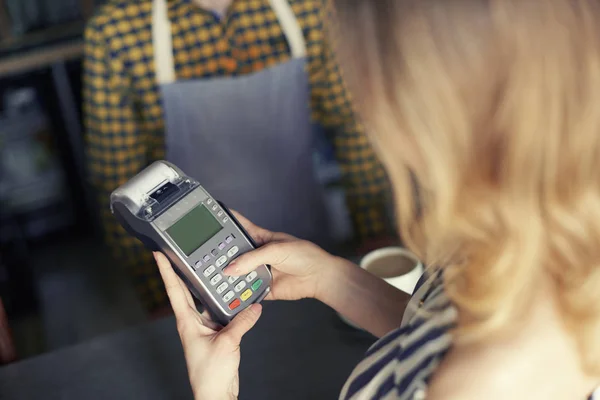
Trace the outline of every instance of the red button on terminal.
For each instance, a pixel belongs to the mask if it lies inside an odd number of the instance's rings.
[[[237,299],[235,300],[229,304],[230,311],[231,310],[233,310],[241,305],[241,303],[239,299]]]

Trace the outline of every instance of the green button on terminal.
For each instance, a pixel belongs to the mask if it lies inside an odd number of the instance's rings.
[[[251,287],[253,291],[255,291],[260,288],[263,282],[261,279],[259,279],[253,283]]]

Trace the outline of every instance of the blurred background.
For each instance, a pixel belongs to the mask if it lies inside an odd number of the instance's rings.
[[[94,215],[93,196],[85,182],[83,134],[81,119],[81,62],[85,22],[102,2],[95,0],[0,0],[0,295],[6,315],[2,324],[12,335],[15,354],[3,362],[25,358],[79,342],[144,320],[145,315],[122,270],[108,259]]]
[[[0,345],[9,348],[0,364],[22,359],[88,340],[94,337],[144,322],[147,317],[123,269],[114,263],[102,243],[102,233],[96,217],[94,196],[86,182],[81,111],[81,60],[83,52],[83,30],[86,22],[103,1],[91,0],[0,0],[0,301]],[[339,172],[327,143],[324,139],[315,154],[320,180],[327,188],[327,202],[330,209],[334,235],[338,243],[343,243],[352,237],[351,224],[346,210]]]

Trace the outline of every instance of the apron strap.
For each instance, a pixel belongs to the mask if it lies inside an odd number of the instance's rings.
[[[168,17],[168,13],[167,0],[153,0],[152,23],[152,31],[156,79],[159,85],[168,84],[175,82],[176,78],[174,63],[171,22]]]
[[[291,55],[294,59],[306,57],[307,52],[305,39],[300,25],[290,5],[287,0],[269,0],[285,35],[291,50]]]
[[[171,23],[168,17],[168,13],[167,0],[153,0],[152,28],[152,32],[156,78],[159,85],[168,84],[172,83],[176,81]],[[307,57],[306,42],[301,27],[290,5],[287,0],[269,0],[270,3],[291,49],[291,55],[294,59]]]

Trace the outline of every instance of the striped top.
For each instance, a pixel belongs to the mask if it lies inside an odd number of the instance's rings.
[[[355,369],[344,387],[340,396],[340,400],[364,400],[368,399],[403,400],[426,400],[428,384],[440,363],[452,345],[452,328],[456,325],[457,315],[456,309],[444,293],[441,272],[436,277],[431,279],[431,285],[420,299],[422,305],[419,312],[410,317],[403,327],[391,332],[373,345],[368,351],[364,359]],[[591,395],[589,400],[600,400],[598,390],[595,395]],[[417,287],[425,280],[421,279]]]

